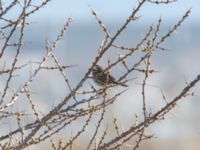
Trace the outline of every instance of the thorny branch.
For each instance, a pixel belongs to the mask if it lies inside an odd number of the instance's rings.
[[[105,36],[100,44],[95,57],[91,62],[90,66],[84,75],[76,85],[72,84],[70,78],[66,72],[71,68],[78,66],[71,64],[64,64],[60,62],[59,58],[55,52],[59,43],[64,37],[72,21],[71,17],[67,20],[54,42],[49,42],[47,36],[45,45],[46,53],[37,64],[27,80],[17,87],[13,87],[11,83],[14,79],[14,73],[29,66],[29,62],[25,62],[24,64],[20,64],[18,60],[23,52],[24,37],[26,25],[32,25],[26,21],[31,17],[31,15],[36,13],[50,2],[50,0],[45,0],[35,4],[33,0],[14,0],[5,4],[3,0],[0,0],[0,39],[1,43],[0,54],[0,58],[7,61],[6,54],[8,48],[12,48],[16,51],[13,58],[9,59],[10,67],[0,68],[0,75],[6,79],[0,92],[0,121],[5,123],[8,118],[16,121],[16,125],[14,129],[7,130],[4,135],[0,134],[0,145],[1,149],[13,149],[18,150],[23,149],[32,145],[41,143],[49,139],[53,149],[57,150],[72,149],[78,145],[78,140],[86,133],[90,135],[86,144],[80,149],[92,149],[97,150],[114,149],[119,149],[128,146],[135,150],[140,146],[142,141],[147,140],[154,136],[145,134],[145,129],[159,120],[163,120],[165,115],[175,108],[178,101],[188,96],[190,91],[200,81],[200,75],[186,85],[179,94],[162,108],[154,113],[148,112],[148,105],[145,103],[148,98],[146,92],[148,79],[150,75],[156,72],[151,64],[152,56],[159,50],[167,50],[160,45],[165,42],[182,24],[189,15],[191,10],[188,10],[182,17],[166,34],[162,35],[160,33],[162,18],[159,18],[156,25],[150,25],[148,31],[144,36],[135,46],[127,47],[126,44],[120,45],[117,41],[130,23],[140,19],[137,15],[145,3],[162,4],[169,4],[178,0],[140,0],[137,5],[115,33],[109,32],[109,29],[100,18],[92,7],[91,12]],[[113,49],[122,55],[111,60],[107,60],[108,64],[104,70],[111,72],[119,66],[125,71],[115,81],[130,85],[133,73],[137,72],[144,76],[141,86],[143,120],[136,123],[130,124],[130,128],[125,130],[121,131],[118,123],[118,118],[114,117],[113,125],[116,135],[109,139],[110,134],[109,129],[109,123],[104,127],[109,110],[129,88],[125,89],[120,88],[110,93],[111,89],[115,89],[116,85],[108,85],[104,86],[88,85],[93,67],[106,58],[105,56],[108,51],[111,52]],[[56,100],[57,104],[45,114],[41,114],[30,87],[39,78],[38,74],[42,71],[47,72],[55,72],[60,74],[64,83],[66,83],[66,96],[60,100]],[[63,134],[64,138],[60,137],[57,143],[54,137],[67,129],[72,129],[76,123],[80,124],[80,128],[76,129],[72,135],[67,134]],[[23,110],[17,110],[13,109],[17,104],[27,102],[31,110],[27,112]],[[21,10],[17,18],[9,18],[7,17],[13,9],[17,9]],[[129,145],[128,142],[135,138],[135,145]],[[26,118],[30,115],[33,116],[31,120],[26,122]],[[13,42],[12,38],[17,35],[17,40]],[[47,65],[49,60],[52,60],[53,64]],[[94,130],[87,130],[92,126]],[[133,57],[138,58],[133,60]],[[5,126],[0,123],[0,126]]]

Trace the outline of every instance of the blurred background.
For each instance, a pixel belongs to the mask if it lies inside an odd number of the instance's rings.
[[[125,0],[121,1],[111,0],[103,0],[99,1],[89,0],[55,0],[28,19],[29,25],[26,29],[23,51],[20,59],[21,63],[30,61],[35,62],[39,61],[45,53],[45,40],[47,36],[49,41],[54,41],[57,35],[67,19],[72,16],[73,21],[66,34],[65,39],[60,42],[56,50],[57,56],[60,62],[68,64],[75,64],[77,67],[72,68],[67,72],[72,84],[76,84],[81,78],[91,63],[92,59],[97,53],[100,44],[104,37],[104,35],[89,8],[93,8],[109,30],[113,33],[120,27],[132,11],[133,7],[137,4],[137,0]],[[137,15],[142,17],[139,20],[129,25],[118,41],[120,43],[129,47],[136,45],[139,40],[143,37],[151,24],[156,25],[158,19],[162,16],[161,33],[159,34],[164,34],[177,23],[189,8],[192,12],[176,33],[171,36],[163,45],[168,51],[156,53],[152,61],[152,67],[159,72],[151,76],[148,82],[149,86],[147,93],[148,97],[148,110],[154,112],[166,104],[162,100],[161,88],[163,90],[166,97],[169,101],[180,92],[186,84],[185,81],[191,81],[200,71],[200,5],[200,1],[194,0],[178,0],[180,1],[167,5],[158,5],[147,3],[142,8]],[[176,149],[177,150],[199,150],[200,148],[200,91],[200,84],[192,89],[197,95],[187,98],[179,103],[175,110],[169,113],[164,121],[154,124],[147,132],[154,134],[156,138],[150,140],[141,145],[140,150],[159,150],[162,145],[162,150]],[[40,77],[31,85],[33,90],[36,101],[41,112],[45,113],[57,103],[55,100],[60,100],[66,95],[65,86],[60,76],[50,72],[39,73]],[[129,90],[121,97],[119,101],[110,108],[110,117],[114,116],[118,118],[122,129],[127,129],[133,121],[135,114],[142,115],[142,108],[140,78],[137,74],[132,76],[138,79],[132,81],[129,86]],[[19,86],[30,74],[20,74],[20,76],[15,77],[19,80],[12,81],[13,86]],[[8,59],[12,54],[12,48],[7,54]],[[23,108],[27,104],[19,104]],[[106,62],[101,62],[103,66]],[[92,80],[89,84],[94,84]],[[109,114],[107,120],[109,123]],[[30,66],[30,73],[32,69]]]

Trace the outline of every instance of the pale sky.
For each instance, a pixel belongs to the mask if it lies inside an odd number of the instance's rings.
[[[36,15],[32,16],[36,19],[48,20],[51,19],[60,20],[65,19],[71,16],[75,19],[73,20],[82,21],[86,21],[84,22],[90,21],[94,19],[92,15],[91,14],[90,7],[91,7],[96,10],[96,11],[101,18],[105,20],[118,21],[125,18],[130,14],[133,7],[137,4],[137,0],[126,0],[120,1],[122,0],[103,0],[99,1],[95,0],[53,0],[53,1],[49,3],[49,5],[42,9],[38,15]],[[171,20],[176,20],[180,18],[184,13],[188,9],[192,8],[192,13],[190,17],[190,19],[194,22],[200,22],[200,1],[198,0],[177,0],[179,1],[168,5],[161,4],[161,5],[152,4],[147,2],[141,10],[139,14],[137,15],[140,15],[148,22],[153,19],[156,19],[161,16],[170,21]]]

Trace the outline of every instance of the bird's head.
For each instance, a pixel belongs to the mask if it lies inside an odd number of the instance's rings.
[[[103,70],[99,65],[95,65],[92,69],[92,73],[95,74],[101,73]]]

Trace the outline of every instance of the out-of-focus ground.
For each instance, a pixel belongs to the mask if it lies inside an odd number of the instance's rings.
[[[159,138],[157,139],[149,140],[145,142],[141,143],[140,148],[139,146],[138,150],[160,150],[158,149],[167,150],[171,150],[169,149],[176,150],[199,150],[200,146],[199,139],[200,141],[200,138],[190,138],[168,139],[163,139]],[[80,141],[78,146],[74,146],[73,150],[79,150],[81,149],[81,145],[85,145],[85,143],[83,140],[81,143]],[[123,150],[131,150],[131,148],[132,144],[130,142],[129,145],[123,147]],[[50,146],[46,144],[45,143],[42,147],[41,145],[39,149],[44,149]],[[39,148],[37,147],[33,147],[33,149]]]

